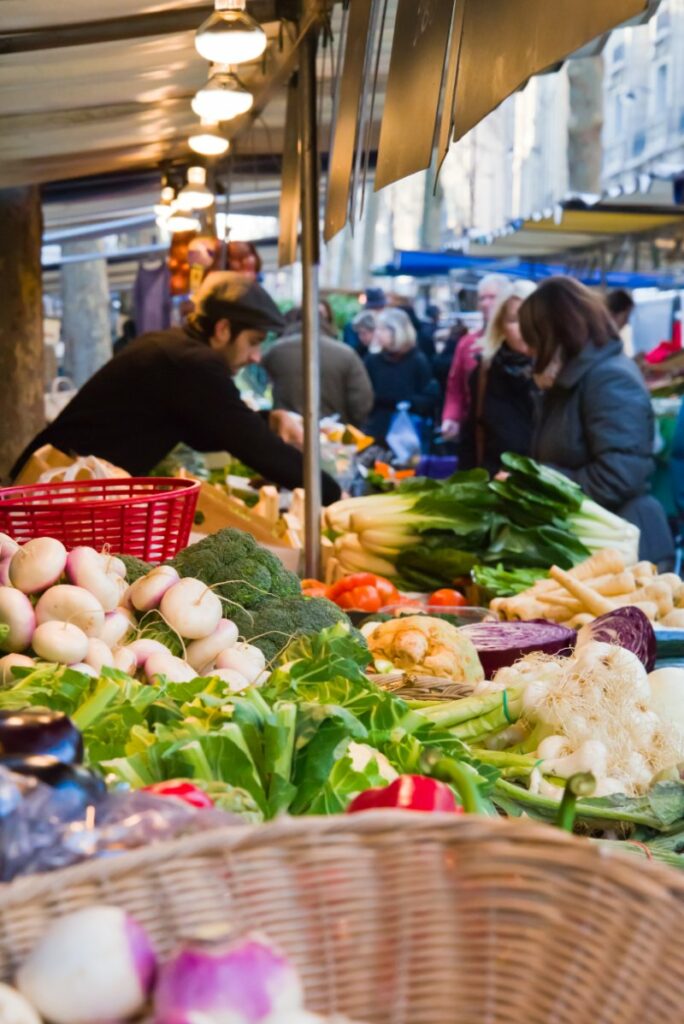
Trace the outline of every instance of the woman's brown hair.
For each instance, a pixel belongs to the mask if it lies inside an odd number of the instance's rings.
[[[519,312],[519,320],[522,336],[535,355],[535,373],[542,373],[548,366],[557,350],[561,350],[563,363],[577,356],[589,342],[601,348],[617,335],[616,329],[602,299],[573,278],[562,276],[547,279],[523,302]]]

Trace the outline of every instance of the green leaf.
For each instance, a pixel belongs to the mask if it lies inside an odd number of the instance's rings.
[[[579,486],[557,471],[541,465],[530,458],[509,452],[502,455],[502,464],[508,469],[520,475],[524,479],[523,487],[536,491],[565,506],[568,512],[573,511],[578,511],[582,504],[583,494]]]

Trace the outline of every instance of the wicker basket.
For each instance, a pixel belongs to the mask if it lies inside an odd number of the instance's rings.
[[[0,886],[0,975],[7,980],[53,916],[99,900],[124,906],[149,929],[161,953],[168,953],[179,938],[204,925],[230,922],[240,929],[260,929],[283,947],[302,969],[310,1009],[380,1024],[654,1024],[681,1020],[684,1006],[684,877],[662,866],[600,851],[585,841],[531,822],[383,811],[350,817],[286,819],[265,826],[224,829]]]

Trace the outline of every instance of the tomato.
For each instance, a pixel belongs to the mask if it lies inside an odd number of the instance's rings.
[[[447,588],[436,590],[429,598],[428,603],[428,607],[462,607],[467,605],[466,598],[458,590]]]
[[[315,579],[304,579],[301,583],[302,594],[307,597],[328,597],[329,587],[324,583]]]
[[[336,600],[337,605],[345,610],[351,610],[371,612],[378,611],[383,605],[383,599],[373,586],[368,585],[366,586],[359,586],[340,595]]]
[[[377,578],[373,573],[356,573],[345,577],[330,587],[328,596],[335,602],[338,596],[359,586],[365,586],[374,585]]]
[[[386,605],[396,603],[400,598],[399,590],[387,579],[379,576],[375,578],[375,588],[383,599],[383,604]]]
[[[463,807],[457,802],[451,789],[444,783],[428,777],[403,775],[386,787],[367,790],[356,796],[347,808],[347,814],[382,808],[394,808],[417,811],[464,814]]]

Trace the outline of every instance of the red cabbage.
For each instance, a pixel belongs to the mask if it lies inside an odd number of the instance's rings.
[[[536,651],[548,655],[569,654],[574,646],[576,638],[575,631],[559,624],[544,620],[531,620],[529,621],[485,621],[461,627],[461,631],[467,635],[476,647],[486,678],[491,680],[498,669],[512,665],[521,658]]]
[[[577,643],[579,647],[591,641],[617,645],[634,653],[643,664],[647,672],[653,671],[656,661],[656,636],[651,622],[642,610],[634,606],[626,606],[604,614],[582,627],[578,635]]]

